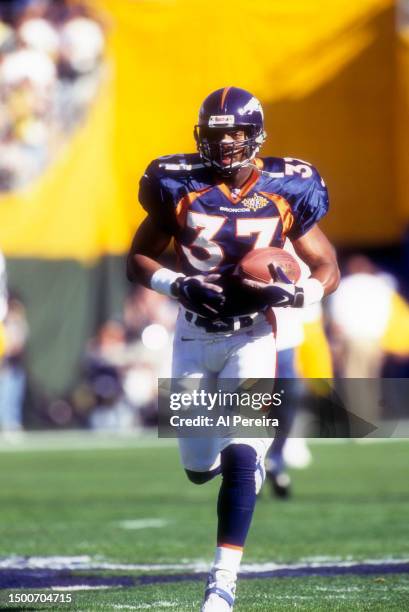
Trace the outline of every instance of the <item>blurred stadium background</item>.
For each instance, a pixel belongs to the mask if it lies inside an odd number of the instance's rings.
[[[265,107],[268,138],[263,154],[304,158],[317,166],[329,185],[332,207],[322,226],[337,248],[344,277],[336,296],[306,317],[297,348],[298,372],[305,377],[409,378],[409,0],[293,0],[290,4],[277,0],[69,0],[4,0],[0,2],[0,252],[0,394],[1,508],[0,590],[44,588],[65,584],[112,585],[110,590],[79,594],[79,609],[198,609],[202,588],[182,576],[178,585],[148,572],[202,571],[210,557],[217,482],[203,489],[189,486],[179,466],[175,441],[155,439],[157,376],[168,376],[175,305],[153,292],[130,286],[125,279],[125,257],[134,231],[145,215],[137,200],[138,182],[147,164],[158,155],[195,150],[192,132],[201,100],[213,89],[232,84],[254,91]],[[279,510],[261,497],[246,557],[248,563],[310,564],[302,575],[281,568],[281,581],[242,581],[238,611],[287,609],[324,610],[403,610],[408,608],[407,517],[407,441],[363,443],[315,444],[310,469],[294,474],[294,501]],[[365,418],[408,419],[407,394],[398,394],[390,405],[378,405]],[[364,563],[359,575],[344,577],[341,565],[332,576],[305,577],[323,562]],[[376,573],[389,577],[366,578]]]
[[[409,332],[407,298],[409,294],[409,193],[407,187],[409,124],[409,55],[408,48],[409,2],[384,0],[294,2],[287,6],[277,1],[261,0],[254,6],[242,1],[134,1],[18,0],[0,2],[0,248],[5,257],[8,295],[8,315],[3,292],[3,364],[0,380],[3,430],[87,427],[121,429],[154,423],[156,375],[165,375],[175,313],[173,305],[148,292],[130,287],[124,277],[124,259],[133,233],[144,214],[137,200],[138,180],[150,160],[156,156],[194,148],[192,132],[200,102],[210,90],[232,83],[253,91],[263,101],[269,138],[263,154],[302,157],[317,166],[328,184],[333,208],[322,226],[337,247],[342,265],[352,253],[368,256],[377,269],[356,260],[352,272],[377,276],[378,284],[362,284],[357,302],[368,300],[361,317],[346,288],[326,322],[337,371],[346,375],[344,340],[355,336],[367,323],[367,335],[382,361],[374,375],[408,376]],[[304,376],[328,375],[326,348],[310,332],[300,350]],[[371,308],[371,301],[382,301],[382,308]]]

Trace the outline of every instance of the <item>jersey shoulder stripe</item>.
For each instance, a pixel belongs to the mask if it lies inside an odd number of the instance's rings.
[[[288,227],[288,236],[293,240],[298,238],[304,234],[327,213],[329,205],[328,194],[325,183],[315,167],[308,162],[298,158],[288,157],[279,158],[273,157],[260,158],[263,176],[267,179],[265,192],[270,192],[285,199],[289,206],[294,220]],[[288,211],[286,216],[290,219]]]
[[[147,172],[151,177],[156,176],[156,178],[165,178],[168,176],[171,178],[185,177],[195,171],[200,171],[206,168],[198,154],[174,154],[160,157],[152,161],[147,170]]]

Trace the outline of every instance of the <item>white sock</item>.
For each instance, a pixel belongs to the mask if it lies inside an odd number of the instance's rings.
[[[240,565],[243,553],[243,549],[235,549],[222,546],[217,546],[212,571],[216,579],[219,578],[231,580],[236,580],[237,575]]]

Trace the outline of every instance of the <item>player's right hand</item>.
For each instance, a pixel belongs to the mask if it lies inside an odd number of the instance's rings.
[[[304,302],[303,293],[303,289],[293,284],[280,267],[275,268],[272,264],[269,268],[272,278],[271,284],[269,284],[246,278],[242,280],[244,286],[254,291],[254,298],[258,309],[263,309],[267,307],[302,307]]]
[[[207,275],[198,275],[187,277],[181,277],[175,281],[173,293],[186,308],[208,318],[216,318],[220,313],[226,299],[223,293],[223,289],[214,282],[220,279],[220,274],[211,274]]]

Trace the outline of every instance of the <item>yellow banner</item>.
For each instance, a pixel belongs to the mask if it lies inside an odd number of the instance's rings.
[[[328,182],[333,208],[324,225],[332,239],[340,243],[382,243],[399,237],[398,208],[395,203],[392,154],[393,78],[393,0],[335,0],[295,1],[259,0],[256,4],[245,0],[94,0],[93,4],[100,10],[107,28],[109,75],[86,121],[44,175],[22,193],[0,197],[0,246],[8,255],[91,260],[103,253],[116,254],[127,250],[132,232],[144,214],[137,202],[137,182],[149,160],[160,155],[194,150],[192,131],[202,99],[212,90],[229,84],[252,90],[264,103],[269,138],[263,154],[301,157],[315,164]]]

